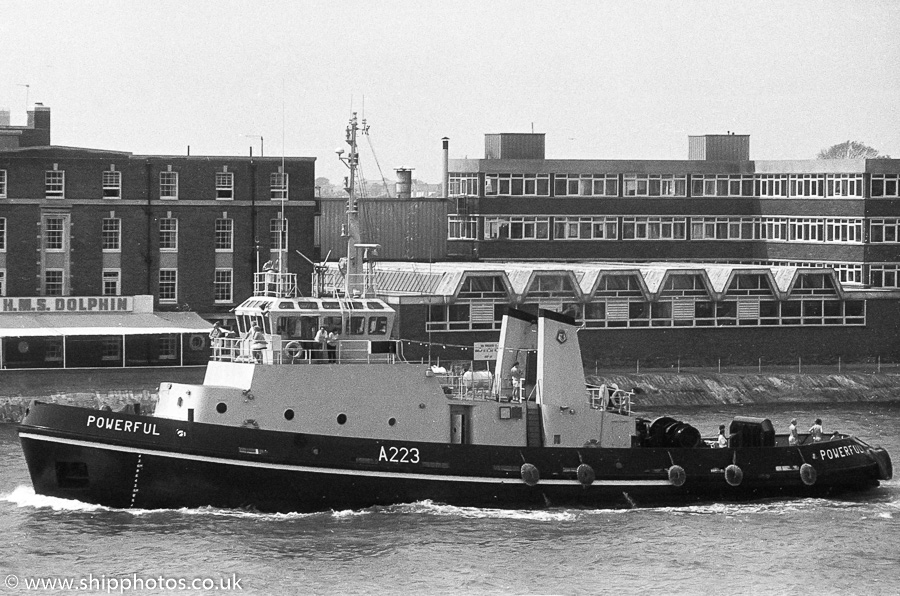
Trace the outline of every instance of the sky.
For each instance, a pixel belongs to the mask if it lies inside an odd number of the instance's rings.
[[[450,158],[483,158],[485,133],[545,132],[547,159],[687,159],[689,134],[749,134],[751,159],[811,159],[822,149],[847,140],[860,141],[896,158],[900,153],[900,1],[785,1],[493,1],[389,2],[377,0],[281,1],[130,1],[0,0],[0,107],[12,109],[13,124],[24,123],[26,105],[41,102],[52,109],[52,144],[155,154],[236,155],[259,154],[261,135],[266,156],[315,156],[317,174],[338,183],[347,172],[334,153],[344,145],[344,130],[353,110],[365,117],[371,129],[360,145],[363,173],[368,180],[395,179],[395,168],[412,168],[416,179],[438,184],[442,166],[441,137],[450,137]]]

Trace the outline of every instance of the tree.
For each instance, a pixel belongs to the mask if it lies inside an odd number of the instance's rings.
[[[879,151],[860,142],[848,141],[834,145],[826,149],[821,150],[817,156],[818,159],[854,159],[858,158],[871,159],[888,159],[891,157],[884,155],[880,155]]]

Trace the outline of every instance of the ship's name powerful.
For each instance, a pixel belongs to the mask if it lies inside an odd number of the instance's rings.
[[[95,426],[99,429],[103,429],[124,432],[138,433],[142,432],[147,435],[151,435],[160,436],[155,423],[148,423],[138,420],[137,421],[118,419],[101,416],[88,415],[87,419],[86,426]]]
[[[834,459],[852,456],[852,455],[865,453],[865,450],[861,447],[857,445],[847,445],[839,447],[827,449],[823,449],[819,451],[820,458],[823,460],[828,459]]]

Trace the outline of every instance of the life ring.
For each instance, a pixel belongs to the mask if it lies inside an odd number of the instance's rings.
[[[740,467],[734,464],[730,464],[725,470],[725,478],[727,483],[731,486],[736,487],[740,485],[743,479],[743,473]]]
[[[292,360],[298,357],[303,350],[303,349],[299,341],[292,341],[284,346],[283,350],[286,355]]]
[[[520,474],[524,483],[529,486],[535,486],[540,481],[540,474],[538,468],[532,464],[528,463],[523,463],[520,469]]]
[[[595,478],[595,473],[592,467],[586,464],[580,464],[576,470],[577,477],[579,482],[584,486],[589,486],[594,482]]]
[[[612,405],[617,408],[621,408],[626,402],[626,395],[624,391],[620,390],[615,390],[610,398]]]
[[[686,472],[681,466],[677,465],[672,465],[668,470],[668,478],[670,483],[674,486],[679,487],[683,486],[686,480]]]
[[[817,477],[817,470],[811,465],[805,462],[800,468],[800,473],[801,479],[805,485],[810,486],[814,485],[816,481]]]
[[[205,348],[206,344],[206,337],[199,334],[195,334],[190,337],[189,344],[190,349],[194,351],[199,351]]]

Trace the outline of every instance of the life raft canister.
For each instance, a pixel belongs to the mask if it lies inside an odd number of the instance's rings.
[[[816,481],[817,477],[817,470],[811,465],[805,462],[800,468],[800,473],[801,479],[805,485],[810,486],[814,485]]]
[[[731,486],[736,487],[740,485],[743,479],[743,472],[740,467],[734,464],[732,464],[725,468],[725,478],[727,483]]]
[[[577,477],[579,482],[584,486],[589,486],[594,482],[595,478],[595,473],[592,467],[586,464],[580,464],[576,470]]]
[[[540,479],[540,474],[538,468],[532,464],[528,463],[523,463],[520,469],[520,474],[523,481],[526,485],[531,486],[537,485]]]
[[[677,465],[672,465],[668,470],[668,477],[669,481],[673,486],[680,487],[685,484],[686,478],[686,472],[681,466]]]

